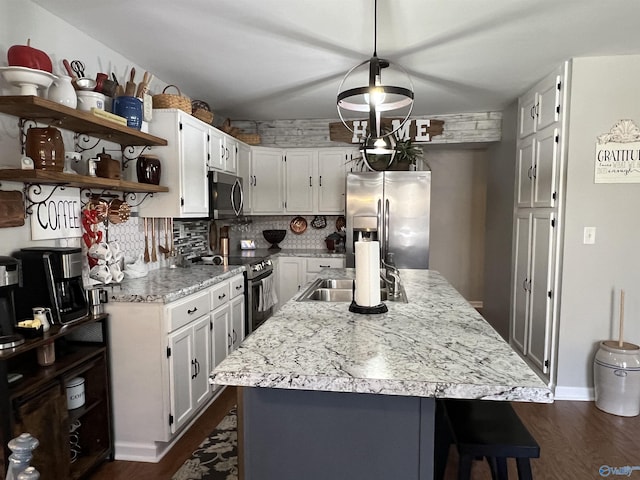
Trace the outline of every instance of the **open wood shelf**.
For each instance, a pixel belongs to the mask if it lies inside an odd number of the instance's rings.
[[[0,112],[22,118],[40,121],[53,126],[113,142],[125,146],[164,146],[168,144],[166,140],[99,117],[89,112],[82,111],[36,96],[0,96]]]
[[[168,187],[156,185],[98,177],[87,176],[36,169],[31,170],[13,169],[0,169],[0,180],[12,181],[35,184],[47,184],[64,185],[72,187],[87,188],[98,188],[128,192],[142,192],[146,193],[169,192]]]

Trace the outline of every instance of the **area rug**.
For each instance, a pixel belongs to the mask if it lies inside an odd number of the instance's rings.
[[[206,439],[202,442],[198,448],[173,476],[171,480],[238,480],[237,441],[237,412],[235,407],[229,412]]]

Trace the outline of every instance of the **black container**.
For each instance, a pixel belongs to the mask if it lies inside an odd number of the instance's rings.
[[[136,170],[138,182],[148,184],[160,185],[161,167],[160,161],[157,156],[147,155],[145,156],[140,156],[136,163]]]

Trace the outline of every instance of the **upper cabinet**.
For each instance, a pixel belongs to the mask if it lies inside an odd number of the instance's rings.
[[[561,106],[562,73],[554,73],[541,81],[528,92],[519,99],[519,137],[522,138],[542,130],[560,120]]]
[[[167,139],[169,143],[165,146],[152,148],[152,154],[157,155],[161,162],[161,185],[169,187],[170,192],[165,195],[153,197],[140,206],[140,216],[149,217],[180,217],[184,218],[208,216],[208,195],[207,172],[209,125],[178,109],[163,109],[154,111],[153,121],[150,125],[151,132]]]
[[[242,167],[245,189],[245,196],[249,198],[250,209],[245,205],[245,213],[257,215],[264,214],[343,214],[344,210],[345,177],[349,161],[358,150],[351,148],[282,149],[263,147],[251,148],[251,159],[248,171]]]
[[[234,175],[238,173],[238,166],[239,144],[238,140],[213,127],[209,127],[208,136],[208,165],[209,169],[229,173]]]

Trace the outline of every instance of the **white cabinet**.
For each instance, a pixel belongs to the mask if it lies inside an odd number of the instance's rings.
[[[537,211],[522,212],[517,216],[515,225],[514,278],[511,321],[512,341],[520,352],[525,356],[542,372],[547,374],[549,367],[552,313],[553,281],[554,229],[555,224],[554,213],[545,210]]]
[[[279,289],[278,287],[279,300],[279,304],[282,305],[295,296],[306,281],[305,266],[305,259],[301,257],[279,257],[278,261]]]
[[[524,139],[517,144],[517,179],[516,190],[518,207],[554,207],[557,198],[559,149],[559,129],[552,125],[546,129]]]
[[[237,174],[238,151],[240,142],[236,139],[219,130],[214,127],[208,127],[208,169],[233,174]]]
[[[282,305],[298,293],[303,286],[317,277],[319,272],[327,268],[345,268],[345,258],[341,257],[323,257],[319,258],[313,257],[278,257],[278,269],[277,276],[279,305]]]
[[[237,166],[237,175],[242,178],[244,196],[243,211],[246,216],[252,212],[252,205],[251,190],[252,186],[251,165],[251,147],[243,143],[239,143],[238,147]]]
[[[563,137],[566,120],[568,62],[539,82],[528,92],[519,99],[520,118],[518,126],[519,138],[517,142],[513,234],[513,249],[510,318],[510,343],[537,372],[551,383],[555,381],[555,349],[554,344],[557,340],[559,301],[557,293],[560,288],[557,256],[562,235],[561,229],[564,167]]]
[[[249,186],[245,182],[245,195],[247,192],[247,187],[251,197],[251,214],[282,214],[284,211],[284,194],[283,157],[282,150],[263,147],[252,148],[250,176]]]
[[[172,217],[181,218],[208,216],[208,190],[207,179],[208,133],[210,126],[180,110],[174,109],[156,109],[154,113],[154,120],[150,124],[150,133],[167,139],[168,146],[152,147],[151,153],[158,156],[161,162],[161,175],[160,184],[169,188],[169,192],[149,198],[139,206],[140,217]],[[135,175],[135,165],[129,169],[129,175]]]
[[[182,427],[191,417],[194,412],[209,398],[210,390],[208,380],[208,375],[211,369],[210,358],[210,344],[208,337],[210,326],[210,317],[209,312],[188,325],[170,334],[168,338],[169,358],[169,382],[171,393],[171,410],[173,417],[171,424],[171,432],[174,433]]]
[[[224,359],[230,350],[237,347],[244,338],[244,276],[239,274],[193,294],[168,304],[152,302],[109,302],[105,309],[110,316],[109,333],[111,370],[115,449],[117,459],[157,462],[167,447],[193,418],[201,413],[214,396],[207,378],[212,369]]]
[[[527,93],[520,98],[519,103],[519,137],[523,138],[547,127],[559,121],[561,114],[561,109],[563,72],[562,69],[546,77],[537,84]]]
[[[252,147],[251,153],[250,167],[243,166],[241,160],[239,168],[246,191],[250,199],[245,205],[245,213],[260,214],[344,214],[345,192],[345,180],[348,161],[357,153],[357,149],[347,148],[283,149],[264,147]],[[250,209],[246,208],[248,202]]]
[[[307,258],[305,264],[306,262],[306,266],[305,273],[306,283],[310,282],[317,277],[319,272],[327,268],[345,268],[345,258],[338,258],[323,257],[319,258]]]

